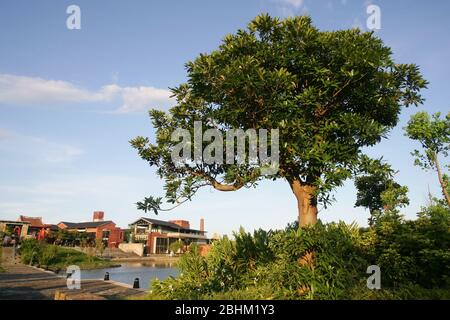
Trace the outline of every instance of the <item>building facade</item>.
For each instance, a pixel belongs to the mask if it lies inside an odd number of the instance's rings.
[[[204,245],[209,243],[204,226],[204,220],[201,218],[200,226],[200,230],[192,229],[191,230],[189,221],[183,220],[179,220],[165,221],[142,217],[129,225],[132,236],[132,241],[145,244],[146,254],[164,254],[170,252],[170,245],[175,242],[180,240],[187,246],[192,243],[196,243],[200,245]]]
[[[31,223],[27,222],[14,221],[6,220],[0,220],[0,233],[13,234],[19,238],[26,238],[28,233],[28,229]]]
[[[26,236],[28,238],[34,238],[40,240],[42,240],[46,238],[50,231],[58,231],[58,226],[50,224],[44,224],[41,217],[32,217],[20,215],[18,221],[22,222],[26,222],[29,223]]]
[[[93,221],[89,222],[81,222],[77,223],[71,222],[60,222],[57,226],[61,229],[71,232],[86,233],[89,239],[95,240],[99,239],[104,243],[106,247],[112,248],[117,247],[124,241],[124,230],[120,229],[113,221],[104,221],[104,212],[100,211],[95,211],[93,215]]]

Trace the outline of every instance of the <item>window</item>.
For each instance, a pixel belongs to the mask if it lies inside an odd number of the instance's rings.
[[[110,235],[110,231],[108,230],[103,230],[102,235],[103,240],[108,240]]]
[[[156,238],[156,251],[155,253],[159,254],[164,253],[168,253],[168,239],[164,238],[158,238],[160,237]]]

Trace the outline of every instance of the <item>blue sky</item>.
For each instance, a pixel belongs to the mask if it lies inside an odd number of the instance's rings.
[[[366,29],[366,5],[373,3],[381,7],[382,29],[376,33],[393,49],[397,62],[418,64],[431,86],[423,92],[426,99],[424,106],[405,110],[398,127],[392,131],[389,139],[366,151],[373,156],[382,156],[399,171],[397,181],[410,187],[411,205],[403,211],[410,219],[427,200],[428,187],[435,195],[440,195],[436,176],[414,167],[410,153],[417,145],[403,136],[402,128],[411,114],[421,110],[449,112],[450,108],[450,89],[448,84],[450,45],[448,41],[450,2],[440,1],[288,0],[215,1],[211,0],[121,1],[90,0],[52,1],[1,0],[0,8],[0,218],[16,220],[19,214],[41,216],[49,223],[89,220],[94,210],[104,210],[107,217],[123,227],[144,214],[136,209],[134,203],[149,195],[163,195],[162,182],[130,146],[128,141],[137,135],[152,136],[153,132],[146,110],[153,107],[167,108],[170,104],[167,88],[186,81],[184,64],[201,53],[215,49],[225,35],[245,26],[254,17],[263,11],[281,17],[296,14],[310,14],[317,27],[323,30],[333,30],[357,26]],[[195,228],[203,216],[210,232],[229,233],[242,225],[249,230],[256,228],[280,228],[297,218],[296,202],[286,182],[262,182],[257,189],[226,193],[205,189],[192,201],[171,212],[159,215],[161,219],[188,219]],[[355,192],[352,181],[336,191],[336,202],[318,216],[325,221],[355,221],[362,226],[366,224],[368,213],[361,208],[354,208]],[[66,25],[66,7],[76,3],[81,9],[81,30],[67,30]]]

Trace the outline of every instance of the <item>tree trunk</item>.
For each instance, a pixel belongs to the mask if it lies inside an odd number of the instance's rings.
[[[438,159],[437,154],[435,154],[434,157],[436,167],[439,180],[442,190],[444,196],[449,206],[450,206],[450,198],[449,194],[447,190],[447,186],[446,181],[444,181],[441,171]]]
[[[290,185],[293,192],[297,200],[298,210],[298,218],[299,228],[303,227],[316,224],[318,211],[317,208],[317,200],[314,194],[316,187],[307,184],[303,184],[297,179],[292,180],[294,181],[290,181]],[[298,260],[298,264],[303,267],[307,267],[313,270],[315,265],[315,251],[308,251],[303,254]],[[308,283],[307,285],[303,285],[298,288],[299,295],[304,295],[311,292],[311,287]]]
[[[290,181],[291,188],[297,200],[298,212],[298,218],[299,226],[303,227],[316,224],[318,211],[317,208],[317,200],[314,194],[316,187],[306,184],[302,184],[298,179],[294,179],[291,183]]]

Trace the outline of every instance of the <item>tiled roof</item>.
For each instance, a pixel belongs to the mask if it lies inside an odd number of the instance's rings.
[[[68,222],[59,222],[67,226],[67,228],[72,229],[76,229],[93,228],[97,228],[97,227],[111,223],[114,223],[111,221],[98,221],[94,222],[82,222],[78,223]]]
[[[32,217],[22,216],[22,214],[19,218],[19,221],[24,222],[28,222],[32,225],[31,226],[37,227],[41,227],[44,225],[41,217]]]
[[[0,220],[0,223],[11,224],[24,225],[28,225],[31,223],[27,222],[18,221],[8,220]]]
[[[142,217],[135,222],[131,224],[135,224],[138,220],[144,220],[152,224],[168,227],[177,230],[181,230],[199,232],[205,232],[203,231],[192,229],[182,227],[179,225],[174,223],[161,220],[154,219],[145,217]]]
[[[143,217],[142,219],[143,219],[153,224],[170,227],[176,229],[186,229],[179,225],[174,223],[160,220]]]
[[[48,228],[52,231],[58,231],[59,229],[60,228],[56,225],[52,224],[47,224],[43,226],[46,228]]]

